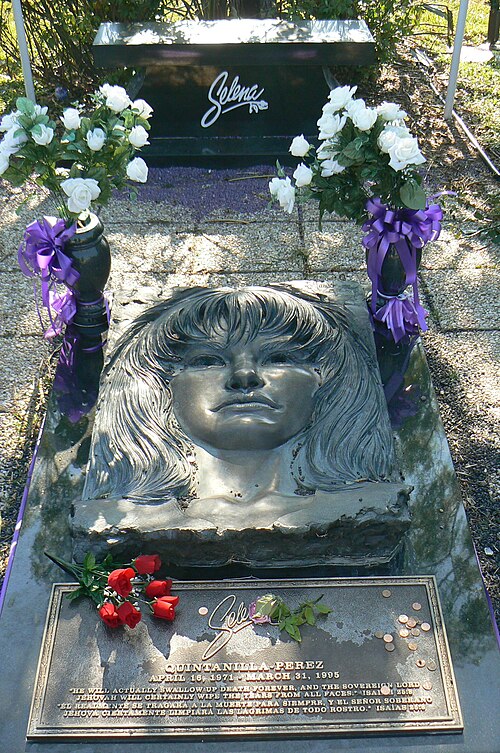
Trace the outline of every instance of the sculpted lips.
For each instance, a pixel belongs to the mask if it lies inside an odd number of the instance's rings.
[[[232,396],[217,406],[212,412],[218,412],[226,408],[238,409],[239,408],[246,409],[267,407],[276,410],[280,409],[282,406],[269,398],[262,396],[257,397],[252,394],[246,395],[236,395]]]

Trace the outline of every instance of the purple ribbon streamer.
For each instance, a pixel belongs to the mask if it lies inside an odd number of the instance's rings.
[[[47,339],[61,333],[63,325],[71,322],[76,311],[75,296],[71,290],[58,294],[55,289],[57,284],[63,284],[71,288],[81,276],[72,265],[72,261],[63,251],[65,245],[76,233],[76,223],[67,228],[64,220],[51,217],[43,217],[42,220],[36,221],[27,226],[18,253],[18,261],[22,272],[28,277],[41,279],[41,292],[42,304],[48,309],[50,325],[43,334]],[[51,308],[56,312],[56,318],[52,317]]]
[[[417,252],[427,243],[438,238],[441,232],[442,208],[437,204],[430,204],[423,210],[413,210],[408,208],[392,209],[376,197],[367,201],[366,208],[371,217],[361,228],[368,234],[361,240],[367,251],[367,271],[372,284],[371,310],[375,319],[385,324],[393,335],[395,342],[399,342],[405,334],[415,334],[419,327],[424,332],[427,328],[425,320],[427,312],[421,305],[419,300],[417,274]],[[387,303],[377,310],[377,300],[382,284],[382,268],[391,244],[395,247],[401,260],[405,274],[405,287],[411,285],[413,289],[413,301],[407,295],[387,296]]]

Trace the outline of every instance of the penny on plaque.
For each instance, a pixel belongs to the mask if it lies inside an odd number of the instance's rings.
[[[415,627],[417,623],[415,619],[411,617],[409,618],[408,618],[406,623],[408,628],[413,628]]]
[[[380,689],[381,695],[387,696],[391,694],[391,691],[390,687],[386,685],[382,685]]]
[[[204,606],[202,606],[198,609],[198,613],[202,616],[204,616],[208,614],[208,608]]]
[[[391,652],[395,650],[395,647],[393,643],[386,643],[385,646],[386,651],[387,651]]]
[[[383,631],[379,630],[374,633],[374,634],[377,639],[381,639],[385,636],[384,635]]]
[[[427,632],[431,630],[431,626],[429,623],[425,622],[424,621],[421,625],[421,629],[425,632]]]
[[[409,618],[408,617],[406,614],[401,614],[400,616],[399,614],[398,620],[401,624],[405,624],[407,623]]]
[[[392,635],[387,633],[385,635],[384,633],[383,639],[385,643],[392,643],[394,639]]]
[[[421,668],[425,667],[426,661],[422,659],[418,659],[416,662],[416,666],[420,668]]]
[[[422,605],[418,602],[414,602],[412,605],[412,609],[415,611],[420,611],[422,607]]]
[[[427,667],[430,671],[434,671],[438,668],[437,667],[436,663],[432,660],[431,660],[427,662]]]
[[[411,631],[411,635],[415,637],[419,636],[420,634],[420,630],[417,628],[413,628]]]
[[[433,690],[432,689],[432,684],[430,681],[426,681],[422,684],[422,688],[427,691]]]
[[[391,591],[388,589],[384,589],[382,592],[382,596],[385,598],[389,598],[391,595]]]
[[[401,628],[399,632],[400,637],[405,638],[406,638],[410,635],[410,631],[408,629],[404,628]]]
[[[412,651],[418,650],[417,649],[418,647],[416,643],[412,642],[411,642],[409,643],[408,644],[408,649]]]

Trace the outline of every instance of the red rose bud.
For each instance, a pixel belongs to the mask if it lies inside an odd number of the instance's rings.
[[[165,596],[170,595],[172,584],[172,580],[168,579],[163,581],[155,580],[151,581],[147,586],[145,590],[145,593],[148,598],[153,599]]]
[[[133,587],[131,581],[131,579],[135,577],[135,571],[131,568],[120,568],[112,571],[108,577],[108,585],[119,595],[126,599],[132,591]]]
[[[169,621],[173,621],[175,617],[175,608],[179,601],[179,597],[165,596],[156,600],[152,605],[153,612],[155,616]]]
[[[122,622],[131,628],[134,628],[141,620],[142,616],[140,611],[132,604],[128,601],[125,601],[117,610],[118,615]]]
[[[114,628],[122,625],[123,623],[119,614],[114,604],[110,602],[106,602],[99,608],[98,612],[100,617],[109,627]]]
[[[143,575],[152,574],[161,568],[161,560],[159,555],[154,555],[142,555],[136,558],[133,564],[138,574]]]

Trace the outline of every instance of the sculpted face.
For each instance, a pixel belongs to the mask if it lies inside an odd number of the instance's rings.
[[[183,355],[184,369],[170,380],[174,414],[182,430],[196,443],[221,450],[268,450],[281,446],[305,428],[312,416],[315,394],[321,381],[313,366],[282,347],[279,351],[261,336],[249,342],[222,347],[215,342],[188,346]]]

